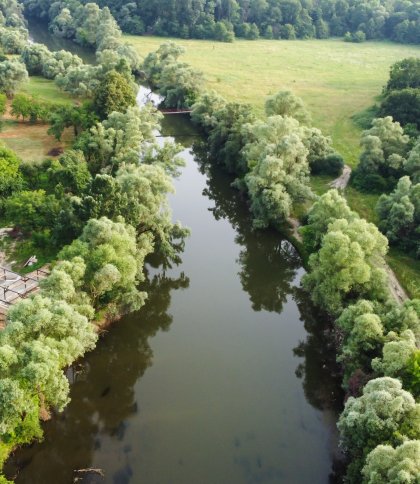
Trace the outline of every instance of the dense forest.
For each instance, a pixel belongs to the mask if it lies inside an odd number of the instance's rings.
[[[346,40],[358,42],[368,39],[389,39],[404,43],[420,43],[420,14],[418,2],[414,0],[225,0],[139,0],[128,2],[117,0],[98,0],[100,6],[108,6],[123,30],[135,34],[149,34],[187,38],[202,38],[232,41],[234,36],[255,39],[259,37],[280,39],[309,38],[327,38],[331,36],[345,36]],[[63,12],[63,2],[50,2],[43,0],[24,0],[27,11],[31,15],[54,18],[59,16],[56,22],[71,29],[72,17],[77,15],[78,1],[64,2],[67,11]]]

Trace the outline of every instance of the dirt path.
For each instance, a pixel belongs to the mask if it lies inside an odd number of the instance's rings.
[[[351,167],[347,166],[349,165],[344,165],[342,174],[337,178],[330,183],[330,187],[338,189],[343,190],[347,187],[352,171]]]
[[[388,287],[390,292],[392,296],[396,301],[397,303],[402,304],[405,300],[409,299],[409,298],[405,291],[398,280],[395,274],[388,264],[385,264],[384,268],[387,274],[388,278]]]
[[[299,242],[302,242],[302,237],[298,230],[299,229],[301,225],[299,221],[297,219],[290,217],[287,220],[291,227],[293,237]]]

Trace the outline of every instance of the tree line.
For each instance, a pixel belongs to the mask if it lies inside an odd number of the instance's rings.
[[[144,71],[155,89],[162,93],[164,102],[168,103],[167,93],[172,89],[177,91],[184,106],[192,107],[191,119],[204,133],[208,162],[222,167],[237,177],[233,185],[243,193],[252,214],[254,230],[269,226],[283,228],[296,204],[304,200],[314,200],[301,229],[304,250],[308,255],[308,274],[303,277],[303,286],[309,292],[314,303],[323,308],[332,322],[336,343],[337,359],[343,369],[343,385],[348,397],[338,423],[342,444],[350,460],[346,476],[347,481],[352,483],[415,482],[420,470],[419,456],[420,446],[420,371],[420,300],[409,300],[400,305],[391,298],[385,264],[388,240],[373,223],[369,223],[349,208],[345,199],[334,189],[316,198],[309,186],[310,172],[340,173],[344,162],[332,148],[330,139],[310,125],[310,117],[301,100],[289,92],[280,92],[266,100],[266,119],[256,119],[249,105],[227,102],[214,92],[207,92],[198,85],[192,100],[191,93],[181,85],[168,86],[162,75],[168,63],[182,70],[187,67],[176,60],[180,49],[169,42],[146,58]],[[364,133],[360,167],[356,171],[355,180],[362,169],[385,165],[390,170],[387,176],[397,180],[398,170],[405,170],[395,192],[380,199],[378,210],[382,218],[380,227],[394,243],[410,227],[414,244],[418,243],[418,224],[419,184],[415,184],[418,168],[418,140],[405,134],[402,127],[390,117],[375,119],[371,129]],[[377,164],[367,160],[375,154]],[[366,149],[371,145],[378,146],[375,151]]]
[[[132,47],[114,42],[110,29],[110,37],[103,36],[97,46],[116,47],[111,49],[97,49],[98,59],[107,59],[108,64],[95,66],[101,74],[91,92],[91,99],[80,105],[47,106],[24,95],[16,94],[11,103],[12,112],[26,119],[40,115],[40,110],[46,109],[51,132],[59,138],[65,127],[73,126],[76,136],[72,147],[57,159],[48,159],[40,163],[24,163],[10,150],[0,146],[0,205],[3,219],[20,231],[36,247],[47,248],[50,253],[57,254],[50,273],[40,284],[40,289],[35,296],[17,302],[8,312],[6,328],[0,333],[0,464],[16,446],[42,437],[40,420],[45,420],[53,409],[62,410],[69,400],[69,384],[63,370],[95,346],[101,322],[141,308],[148,295],[140,288],[145,279],[144,269],[145,257],[155,252],[167,267],[177,262],[188,230],[172,220],[166,195],[173,191],[172,177],[176,175],[181,162],[177,157],[180,148],[169,141],[160,147],[153,133],[159,129],[161,115],[150,105],[140,108],[136,106],[136,88],[132,66],[118,50],[118,46],[133,53]],[[27,71],[56,79],[78,70],[93,67],[83,64],[68,52],[52,53],[42,45],[26,44],[20,52],[21,58],[12,61]],[[1,82],[0,108],[5,109],[7,95],[13,95],[18,88],[10,89]],[[75,85],[83,84],[79,77]],[[1,475],[0,482],[7,482]]]
[[[420,15],[417,2],[413,0],[403,2],[396,0],[218,0],[179,0],[175,2],[170,0],[136,0],[129,2],[118,0],[98,0],[98,5],[109,7],[123,30],[130,33],[139,34],[145,33],[166,36],[175,36],[185,38],[213,39],[231,42],[235,36],[250,39],[261,37],[270,39],[319,38],[327,38],[331,36],[346,36],[346,40],[357,42],[366,39],[388,39],[405,43],[420,43]],[[60,32],[77,29],[77,20],[71,7],[79,3],[72,0],[53,4],[40,0],[23,0],[28,13],[42,18],[49,17]]]
[[[379,227],[391,244],[397,246],[415,258],[420,258],[420,132],[419,128],[420,100],[420,59],[409,58],[395,63],[390,70],[390,77],[383,91],[382,97],[377,113],[386,117],[375,118],[371,123],[371,127],[363,132],[361,140],[362,151],[359,164],[352,175],[351,182],[357,189],[371,193],[382,193],[375,209],[379,218]]]
[[[10,97],[27,81],[29,75],[40,75],[48,79],[53,79],[60,88],[74,96],[85,98],[92,98],[100,83],[110,70],[115,70],[131,80],[131,74],[138,75],[141,62],[136,50],[130,44],[123,42],[121,31],[108,8],[99,8],[97,4],[92,3],[85,6],[78,2],[74,6],[77,25],[72,29],[66,30],[61,22],[57,25],[52,22],[50,26],[54,33],[95,49],[97,61],[96,65],[85,64],[80,57],[64,50],[52,52],[43,44],[28,43],[29,34],[23,17],[19,17],[20,21],[17,27],[5,20],[3,25],[0,29],[0,90],[4,92]],[[19,12],[24,8],[16,1],[11,1]],[[5,56],[13,54],[12,58]]]

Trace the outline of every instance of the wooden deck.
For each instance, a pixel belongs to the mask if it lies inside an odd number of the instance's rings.
[[[0,328],[4,327],[6,322],[6,316],[10,306],[23,299],[35,293],[39,290],[39,282],[46,277],[49,273],[46,266],[36,270],[28,274],[21,275],[5,268],[0,267]]]

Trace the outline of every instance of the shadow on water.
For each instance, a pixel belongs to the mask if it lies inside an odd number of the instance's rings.
[[[195,225],[178,272],[185,270],[189,277],[160,274],[151,268],[146,289],[150,297],[143,309],[115,324],[93,352],[71,370],[71,402],[64,412],[45,424],[45,441],[19,450],[8,462],[5,472],[19,484],[71,483],[75,470],[99,466],[106,470],[105,481],[118,484],[139,482],[188,484],[197,482],[238,484],[273,483],[319,484],[338,481],[333,474],[339,458],[335,425],[342,398],[328,318],[314,308],[300,284],[303,271],[301,260],[293,246],[274,231],[254,232],[246,202],[232,186],[230,177],[207,162],[200,149],[193,145],[194,163],[189,152],[185,151],[187,178],[177,186],[182,193],[178,209],[192,208],[186,214]],[[163,131],[190,149],[198,137],[187,118],[176,116],[164,121]],[[209,240],[208,233],[221,239],[220,246]],[[94,475],[86,482],[97,482],[98,476]],[[166,331],[167,339],[159,338]]]
[[[66,50],[78,55],[85,63],[96,64],[96,59],[95,53],[92,48],[84,47],[68,39],[52,35],[49,31],[47,23],[42,22],[36,19],[30,18],[28,20],[28,29],[30,33],[30,40],[36,43],[40,43],[45,45],[52,51]]]
[[[135,399],[134,385],[142,377],[153,362],[153,352],[148,342],[160,331],[168,331],[172,322],[172,316],[168,313],[172,291],[188,288],[189,279],[183,275],[175,279],[156,274],[146,283],[144,288],[148,293],[148,302],[140,311],[131,315],[116,323],[100,342],[95,350],[70,370],[69,376],[72,383],[71,390],[71,402],[62,414],[54,415],[52,420],[44,425],[44,441],[22,449],[9,460],[5,469],[6,475],[20,483],[42,484],[73,482],[74,470],[91,468],[93,452],[100,449],[102,436],[106,435],[118,440],[123,440],[128,420],[142,411]],[[131,449],[126,447],[126,454],[130,453]],[[125,478],[119,482],[128,482]]]
[[[198,149],[196,160],[200,163],[201,171],[207,176],[207,187],[202,194],[213,201],[215,205],[211,210],[216,220],[227,219],[237,232],[235,241],[241,248],[239,256],[237,261],[241,269],[239,275],[243,290],[249,294],[252,305],[253,311],[267,311],[281,313],[288,296],[292,291],[292,284],[301,266],[301,258],[293,246],[287,241],[282,239],[278,232],[272,230],[256,231],[252,229],[252,220],[245,202],[238,191],[231,187],[229,177],[218,168],[208,164]]]

